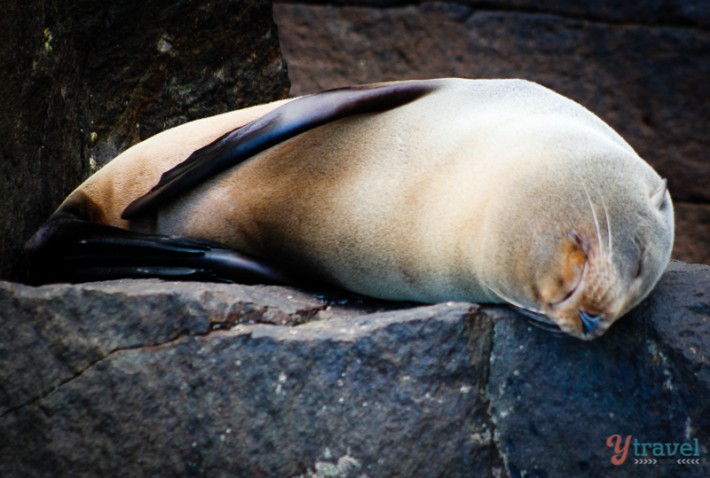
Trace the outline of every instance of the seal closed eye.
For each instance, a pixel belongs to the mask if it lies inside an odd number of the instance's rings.
[[[162,133],[126,151],[77,188],[27,245],[41,265],[39,276],[51,269],[51,279],[132,276],[176,277],[261,282],[297,282],[305,276],[359,293],[390,300],[507,302],[542,324],[585,340],[596,338],[651,291],[668,263],[673,240],[673,208],[663,179],[612,129],[584,107],[537,84],[520,80],[439,79],[388,83],[333,91],[251,108],[193,122]]]

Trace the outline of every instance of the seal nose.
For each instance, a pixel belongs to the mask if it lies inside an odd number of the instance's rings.
[[[583,328],[583,332],[586,334],[592,334],[596,332],[599,327],[601,316],[599,315],[593,316],[584,311],[580,311],[579,316],[582,322]]]

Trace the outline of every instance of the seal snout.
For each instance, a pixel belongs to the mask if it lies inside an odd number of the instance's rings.
[[[561,277],[558,282],[549,282],[557,287],[539,288],[543,292],[540,296],[543,312],[565,332],[582,340],[591,340],[604,334],[617,317],[617,299],[618,279],[611,255],[599,243],[592,240],[596,235],[585,234],[574,231],[563,239],[561,255],[564,259],[556,272],[547,277]]]
[[[602,315],[592,315],[583,310],[578,313],[582,326],[582,330],[583,334],[588,335],[594,336],[598,330],[602,320]]]

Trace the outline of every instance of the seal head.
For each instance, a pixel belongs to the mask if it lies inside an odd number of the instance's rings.
[[[581,155],[571,149],[550,162],[550,148],[544,149],[547,153],[545,173],[535,175],[536,181],[533,185],[523,177],[509,179],[498,185],[507,185],[505,206],[493,206],[484,236],[498,240],[498,244],[488,241],[489,251],[494,251],[485,262],[491,273],[486,275],[486,285],[499,298],[513,305],[543,328],[562,331],[583,340],[590,340],[600,336],[617,320],[647,296],[660,278],[668,263],[673,243],[673,206],[664,180],[636,156],[611,145],[613,154],[599,150]]]

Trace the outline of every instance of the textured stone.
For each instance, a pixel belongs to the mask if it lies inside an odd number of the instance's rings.
[[[492,442],[479,443],[469,440],[469,427],[486,427],[485,403],[476,384],[486,372],[491,325],[480,316],[481,324],[470,324],[478,310],[469,304],[447,304],[346,318],[332,318],[343,313],[342,306],[330,307],[331,318],[296,327],[262,323],[267,312],[299,322],[328,308],[326,303],[288,289],[197,284],[166,284],[157,282],[127,281],[83,286],[52,286],[36,289],[5,284],[3,301],[25,304],[25,310],[53,312],[22,315],[5,306],[3,345],[16,339],[13,328],[62,331],[38,334],[36,348],[12,349],[0,357],[46,358],[44,368],[71,369],[29,397],[22,385],[38,379],[30,363],[12,369],[2,366],[2,383],[12,376],[5,396],[21,391],[21,400],[11,396],[6,401],[22,404],[4,412],[0,421],[0,473],[21,476],[63,475],[64,471],[89,476],[114,476],[120,463],[120,475],[213,476],[217,471],[238,476],[292,476],[348,456],[370,476],[414,476],[420,468],[446,476],[458,476],[462,470],[489,463],[493,458]],[[470,339],[480,359],[472,364],[466,340]],[[386,452],[386,463],[357,457],[374,457]],[[67,359],[66,349],[77,348],[76,358]],[[66,306],[55,303],[66,295]],[[409,446],[399,445],[408,436]]]
[[[619,2],[615,0],[603,0],[592,2],[581,2],[574,0],[454,0],[448,3],[465,4],[477,10],[518,11],[532,13],[548,13],[560,16],[585,19],[611,23],[656,25],[660,24],[710,26],[710,4],[702,0],[642,0],[631,2]],[[352,6],[391,7],[432,3],[428,0],[276,0],[277,3],[312,4],[322,4]]]
[[[674,206],[676,229],[676,234],[673,254],[673,258],[684,262],[693,263],[701,263],[710,264],[710,204],[696,204],[679,202],[675,202]]]
[[[98,167],[132,144],[165,129],[186,121],[285,96],[289,87],[268,0],[235,0],[200,2],[176,0],[106,2],[99,0],[30,0],[6,4],[0,19],[0,103],[0,125],[4,139],[0,154],[0,230],[4,231],[0,239],[0,278],[23,279],[25,264],[21,252],[24,243],[72,189]]]
[[[86,284],[80,287],[60,285],[36,289],[0,282],[0,316],[3,326],[0,332],[0,367],[6,374],[0,386],[0,414],[47,393],[115,351],[170,342],[186,335],[203,335],[212,330],[231,327],[238,322],[256,321],[277,324],[295,324],[309,320],[324,308],[323,303],[295,292],[271,293],[269,288],[255,289],[217,284],[166,283],[158,281],[127,281]],[[23,380],[23,373],[33,369],[34,380]]]
[[[614,434],[630,435],[645,443],[691,442],[698,438],[707,465],[710,442],[710,403],[706,398],[710,392],[710,267],[673,263],[664,277],[661,288],[624,320],[607,336],[583,347],[568,338],[553,340],[542,331],[523,329],[513,320],[496,321],[491,362],[489,390],[492,416],[502,455],[511,476],[638,476],[638,466],[634,469],[632,450],[625,467],[611,464],[612,449],[604,445],[607,437]],[[644,467],[643,476],[654,477],[681,476],[706,476],[710,466],[684,468],[673,462]]]
[[[588,343],[540,331],[506,307],[453,303],[430,306],[370,301],[351,297],[318,296],[288,288],[129,280],[71,286],[58,285],[35,288],[5,282],[0,288],[0,476],[337,476],[402,477],[639,476],[632,451],[625,465],[613,466],[606,438],[612,434],[631,435],[642,442],[685,443],[698,439],[703,465],[679,465],[671,461],[643,467],[644,476],[707,477],[710,439],[710,267],[673,263],[652,296],[601,339]]]
[[[515,0],[508,1],[412,4],[389,8],[343,7],[276,3],[274,12],[295,95],[349,84],[398,79],[455,76],[474,78],[519,77],[537,81],[585,105],[613,126],[660,174],[668,178],[674,201],[710,204],[710,193],[707,187],[710,176],[710,138],[705,130],[710,121],[710,88],[710,57],[709,4],[700,2],[632,2],[620,7],[619,2],[539,2]],[[701,245],[692,247],[692,236],[685,238],[686,227],[678,228],[679,243],[688,245],[674,256],[695,262],[710,262],[708,222],[695,224],[692,230],[703,238]]]

